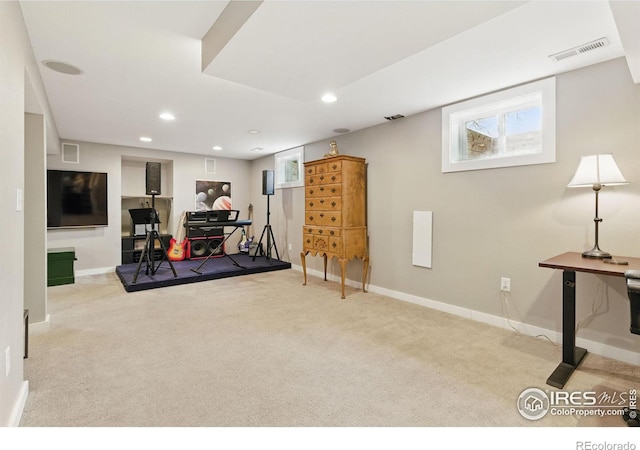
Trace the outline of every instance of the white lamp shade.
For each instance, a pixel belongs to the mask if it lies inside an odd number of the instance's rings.
[[[612,185],[629,184],[623,176],[615,162],[612,154],[601,154],[581,157],[579,165],[572,179],[567,187],[591,187],[596,184],[605,185]]]

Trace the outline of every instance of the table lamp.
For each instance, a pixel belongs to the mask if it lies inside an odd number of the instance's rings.
[[[582,253],[582,257],[601,259],[611,258],[611,254],[601,250],[599,247],[599,223],[603,221],[598,216],[598,194],[602,187],[606,185],[615,185],[628,184],[615,162],[612,154],[598,154],[600,155],[582,156],[579,165],[568,187],[591,187],[595,193],[595,244],[592,249]]]

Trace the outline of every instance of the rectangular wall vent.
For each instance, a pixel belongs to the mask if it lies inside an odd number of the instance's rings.
[[[216,160],[214,159],[209,158],[205,158],[205,173],[210,174],[216,174]]]
[[[79,145],[77,144],[66,143],[62,143],[62,162],[66,163],[70,163],[79,164]]]
[[[583,44],[579,46],[551,55],[548,57],[555,61],[561,61],[574,56],[592,51],[610,45],[609,40],[605,37],[604,37],[597,40]]]

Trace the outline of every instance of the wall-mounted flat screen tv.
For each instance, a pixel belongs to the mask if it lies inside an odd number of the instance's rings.
[[[107,173],[58,170],[47,170],[47,228],[95,227],[108,225],[107,190]]]

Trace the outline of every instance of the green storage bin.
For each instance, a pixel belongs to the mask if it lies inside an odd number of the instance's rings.
[[[52,286],[68,284],[73,284],[75,280],[74,275],[75,248],[58,248],[56,249],[48,249],[47,253],[47,286]]]

